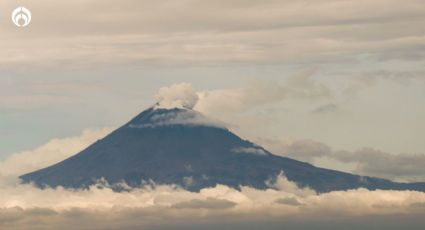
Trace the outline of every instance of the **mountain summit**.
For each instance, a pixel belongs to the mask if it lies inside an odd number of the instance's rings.
[[[387,180],[370,177],[366,177],[315,167],[310,164],[284,157],[274,155],[265,149],[251,142],[242,139],[231,132],[221,123],[210,119],[200,113],[188,108],[162,108],[157,105],[144,111],[123,126],[79,153],[63,161],[49,167],[19,177],[26,183],[32,182],[41,187],[48,186],[52,187],[61,186],[68,188],[84,188],[103,178],[110,184],[125,182],[132,187],[137,187],[148,181],[153,181],[158,184],[177,184],[193,192],[206,187],[222,184],[237,188],[241,186],[249,186],[260,189],[264,189],[268,187],[266,182],[283,172],[289,180],[296,182],[301,187],[309,187],[319,192],[352,189],[362,187],[370,189],[379,189],[414,190],[425,191],[425,183],[397,183]]]

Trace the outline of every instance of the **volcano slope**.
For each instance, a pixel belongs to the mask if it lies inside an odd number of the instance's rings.
[[[373,190],[377,189],[394,190],[410,190],[425,191],[425,183],[397,183],[389,180],[352,174],[316,167],[310,164],[284,157],[275,155],[263,148],[251,142],[241,139],[219,123],[211,120],[194,110],[183,108],[176,108],[168,109],[152,107],[144,111],[129,122],[77,154],[56,164],[40,170],[26,174],[20,177],[24,183],[33,183],[42,188],[62,186],[66,188],[86,188],[100,179],[104,179],[111,185],[124,182],[131,187],[139,187],[150,181],[159,184],[172,184],[179,185],[191,191],[197,191],[203,188],[221,184],[237,188],[241,186],[249,186],[260,189],[268,189],[268,182],[283,172],[288,179],[301,187],[309,187],[319,192],[354,189],[362,187]]]

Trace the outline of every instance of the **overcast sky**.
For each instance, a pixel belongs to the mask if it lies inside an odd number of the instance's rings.
[[[28,28],[17,28],[10,21],[10,13],[16,6],[16,1],[8,0],[0,2],[0,159],[13,153],[34,148],[52,139],[78,135],[88,128],[116,127],[152,104],[159,88],[185,82],[191,85],[202,98],[196,108],[207,114],[230,124],[233,131],[242,136],[275,147],[277,140],[283,141],[287,146],[298,140],[311,140],[330,147],[335,151],[359,151],[366,148],[391,154],[425,154],[425,149],[425,66],[425,3],[421,0],[402,1],[397,0],[349,1],[332,0],[284,1],[219,0],[215,1],[186,0],[182,1],[146,1],[138,0],[110,1],[90,0],[62,1],[46,0],[36,1],[22,0],[18,2],[31,10],[34,18]],[[336,168],[341,167],[340,163],[321,160],[322,165]]]

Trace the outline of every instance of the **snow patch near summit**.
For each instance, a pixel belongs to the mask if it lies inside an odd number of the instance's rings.
[[[150,117],[148,121],[142,124],[130,124],[129,126],[132,128],[151,128],[160,126],[179,125],[205,126],[221,128],[226,128],[226,124],[220,121],[209,118],[198,112],[188,109],[175,109],[173,110],[169,110],[166,112],[154,114]],[[162,109],[158,110],[167,111]]]

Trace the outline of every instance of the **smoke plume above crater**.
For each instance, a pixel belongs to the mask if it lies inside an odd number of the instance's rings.
[[[165,108],[183,107],[190,109],[194,108],[199,98],[195,90],[190,83],[180,83],[165,87],[160,88],[155,98],[158,104],[158,107]]]

